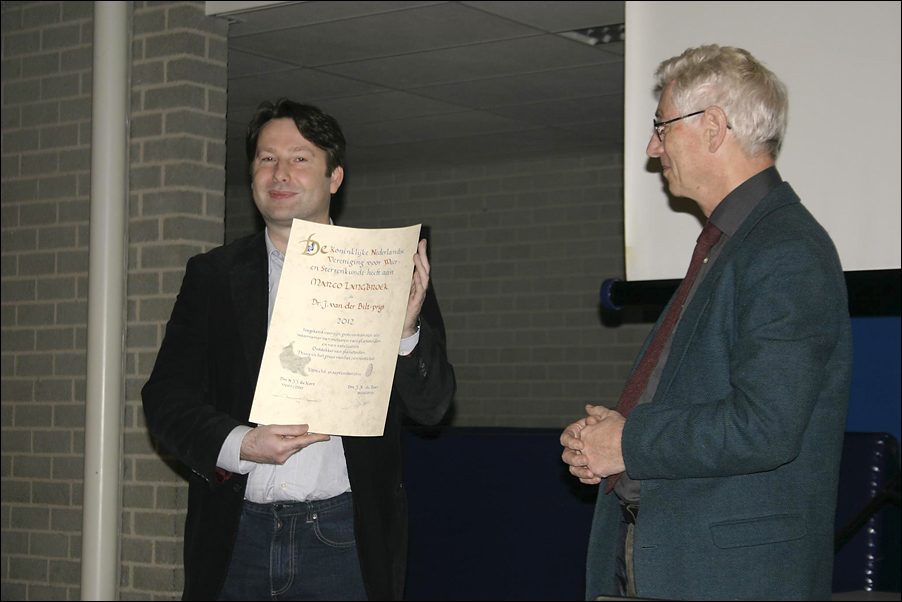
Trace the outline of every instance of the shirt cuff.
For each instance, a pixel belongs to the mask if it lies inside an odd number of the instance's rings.
[[[409,337],[404,338],[400,341],[399,350],[399,356],[408,356],[413,352],[418,344],[420,336],[420,327],[418,323],[416,332]]]
[[[240,460],[240,452],[243,439],[246,434],[252,430],[252,427],[241,425],[234,428],[227,437],[222,446],[217,461],[217,467],[233,473],[246,474],[252,470],[255,464],[254,462]]]

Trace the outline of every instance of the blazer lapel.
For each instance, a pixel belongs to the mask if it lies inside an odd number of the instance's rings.
[[[233,305],[235,309],[239,335],[243,346],[252,384],[256,382],[262,360],[267,331],[268,297],[268,268],[265,244],[262,233],[250,240],[247,250],[231,269],[229,275],[229,281]]]
[[[784,182],[765,197],[745,220],[724,248],[710,272],[699,286],[692,300],[685,310],[674,333],[671,348],[653,401],[658,403],[667,398],[668,391],[684,354],[694,337],[702,317],[706,312],[717,283],[726,267],[741,247],[745,239],[763,217],[775,210],[786,205],[801,202],[786,182]]]

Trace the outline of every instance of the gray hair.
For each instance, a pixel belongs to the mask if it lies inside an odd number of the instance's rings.
[[[714,106],[719,107],[725,112],[732,131],[746,156],[751,157],[766,153],[775,159],[778,155],[786,128],[788,111],[788,95],[785,85],[745,49],[708,45],[689,49],[679,56],[663,61],[655,72],[659,93],[672,83],[671,95],[673,103],[681,115]]]

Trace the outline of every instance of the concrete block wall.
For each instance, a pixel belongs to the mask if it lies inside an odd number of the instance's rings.
[[[2,237],[2,360],[2,511],[0,517],[3,545],[0,566],[3,600],[79,598],[84,425],[86,317],[91,116],[92,2],[2,3],[2,192],[0,198]]]
[[[120,593],[123,600],[180,598],[183,582],[182,551],[187,492],[182,466],[147,435],[139,391],[149,377],[189,257],[223,244],[224,219],[228,33],[226,21],[204,16],[204,2],[147,2],[136,5],[134,22],[131,143],[127,368],[125,410],[122,536]]]
[[[3,2],[2,243],[2,564],[2,600],[78,599],[80,595],[81,511],[83,463],[89,214],[93,2]],[[139,390],[149,375],[188,257],[223,243],[227,32],[226,22],[205,17],[203,2],[135,2],[134,11],[130,164],[127,345],[120,583],[122,599],[179,598],[182,584],[181,540],[187,489],[175,463],[154,446],[144,427]]]
[[[225,224],[225,237],[227,244],[243,236],[261,231],[265,225],[259,212],[256,208],[250,192],[250,178],[247,172],[247,163],[243,141],[237,145],[233,140],[229,140],[227,167],[226,207]]]
[[[431,227],[432,279],[448,330],[448,353],[457,373],[458,389],[448,423],[460,426],[562,427],[583,415],[585,403],[614,406],[650,325],[624,325],[614,328],[602,325],[598,307],[598,289],[603,279],[623,276],[622,159],[619,153],[584,152],[547,158],[525,156],[489,159],[440,168],[404,167],[366,171],[349,165],[339,197],[333,200],[333,217],[342,225],[362,227],[393,227],[422,223]],[[249,233],[257,227],[249,215],[254,206],[241,174],[230,174],[226,218],[228,239]]]

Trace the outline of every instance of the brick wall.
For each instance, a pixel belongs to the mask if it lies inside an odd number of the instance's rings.
[[[178,3],[150,2],[135,12],[133,55],[128,308],[128,350],[124,447],[121,599],[179,598],[183,584],[182,538],[188,489],[182,476],[183,467],[150,439],[145,428],[139,393],[151,371],[189,257],[223,244],[227,68],[227,27],[224,21],[204,16],[203,2]]]
[[[89,210],[92,61],[92,2],[3,3],[2,20],[2,323],[2,557],[2,599],[77,599],[80,579],[82,475],[83,471],[88,218]]]
[[[92,30],[93,2],[3,2],[2,241],[2,565],[3,600],[79,599],[80,572],[88,237],[90,169]],[[223,236],[227,31],[224,21],[203,17],[203,2],[136,2],[134,20],[130,169],[127,348],[123,483],[121,599],[177,598],[181,590],[181,536],[187,490],[173,462],[158,453],[144,429],[139,392],[149,373],[188,257],[221,244]]]
[[[365,227],[391,227],[420,223],[431,225],[432,277],[448,331],[448,353],[457,373],[458,389],[449,422],[454,425],[487,426],[563,427],[584,413],[585,403],[614,405],[649,325],[625,325],[615,328],[602,325],[598,307],[598,290],[603,279],[623,276],[622,161],[618,153],[584,153],[552,158],[508,157],[446,167],[364,171],[348,169],[339,199],[337,220],[343,225]],[[247,211],[253,206],[240,174],[230,174],[228,191],[227,224],[232,224],[233,206],[238,226],[226,226],[230,239],[255,230]]]
[[[245,154],[244,140],[228,139],[228,146],[226,199],[225,224],[225,242],[231,242],[245,235],[261,231],[265,225],[259,212],[256,208],[250,192],[250,180],[247,170],[247,160]]]

